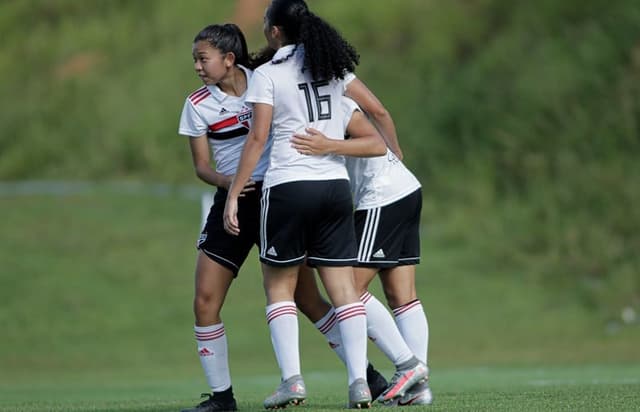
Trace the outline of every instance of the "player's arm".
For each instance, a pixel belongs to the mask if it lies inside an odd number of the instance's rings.
[[[352,114],[346,130],[348,135],[352,138],[346,140],[328,138],[318,130],[311,128],[305,129],[306,134],[294,134],[291,140],[292,147],[302,154],[309,155],[319,155],[332,154],[361,157],[371,157],[385,155],[387,148],[385,142],[375,128],[361,111],[355,110]]]
[[[353,99],[366,112],[377,129],[380,133],[386,144],[397,157],[402,160],[403,156],[398,140],[395,125],[391,116],[379,99],[371,92],[363,82],[356,78],[346,85],[345,95]]]
[[[227,232],[234,235],[238,235],[240,231],[237,218],[237,198],[241,193],[243,188],[249,180],[262,154],[268,138],[273,112],[273,108],[271,105],[262,103],[255,103],[253,109],[253,124],[247,136],[241,156],[239,165],[230,187],[224,212],[224,225]]]
[[[192,157],[193,164],[197,177],[206,183],[215,186],[227,189],[231,185],[232,176],[224,175],[214,170],[211,166],[211,157],[207,134],[196,137],[190,137],[189,141]]]
[[[192,156],[192,160],[196,175],[199,178],[206,183],[217,187],[227,189],[230,187],[234,175],[225,175],[218,172],[211,167],[211,155],[207,135],[204,135],[189,138],[189,142]],[[254,190],[254,182],[250,181],[245,186],[242,192],[243,193]]]

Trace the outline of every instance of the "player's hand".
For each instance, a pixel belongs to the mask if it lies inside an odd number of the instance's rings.
[[[312,128],[306,128],[305,130],[306,134],[298,133],[294,134],[290,141],[291,141],[291,147],[293,148],[301,154],[306,155],[324,155],[330,153],[330,144],[331,140],[326,137],[322,132]]]
[[[239,223],[237,218],[238,202],[237,197],[227,196],[223,217],[224,228],[227,233],[237,236],[240,232]]]

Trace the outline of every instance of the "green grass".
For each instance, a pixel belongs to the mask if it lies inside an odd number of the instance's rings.
[[[436,402],[430,407],[412,407],[407,410],[451,411],[456,410],[479,411],[557,411],[602,410],[615,411],[638,410],[640,399],[640,365],[587,365],[589,366],[521,367],[446,368],[435,372],[431,378]],[[202,386],[199,379],[162,374],[146,380],[137,379],[130,376],[99,378],[89,375],[80,380],[68,378],[48,383],[14,383],[3,385],[0,391],[0,411],[176,411],[194,403],[195,388]],[[305,375],[309,396],[306,406],[293,409],[299,411],[332,411],[341,410],[346,401],[345,378],[343,371],[309,372]],[[242,374],[234,378],[235,393],[241,411],[260,410],[263,398],[270,393],[277,381],[277,376]]]
[[[195,402],[199,392],[207,392],[193,341],[191,306],[194,256],[200,216],[199,187],[158,186],[130,183],[78,184],[69,188],[46,182],[18,196],[20,185],[0,184],[0,324],[0,410],[105,411],[178,410]],[[595,313],[565,291],[548,289],[544,283],[533,283],[519,272],[512,272],[459,236],[454,209],[442,224],[439,211],[426,204],[423,259],[416,284],[430,322],[430,363],[437,402],[432,410],[630,410],[638,403],[640,367],[640,329],[637,323],[630,326],[602,324]],[[235,390],[243,410],[257,410],[279,379],[264,317],[264,300],[257,258],[253,253],[231,290],[223,314],[230,346],[230,361]],[[301,362],[310,393],[309,405],[299,410],[335,410],[346,401],[346,372],[317,331],[301,317]],[[371,345],[368,357],[388,375],[392,372],[390,363]],[[63,194],[42,194],[47,187]],[[377,283],[371,290],[382,297]]]

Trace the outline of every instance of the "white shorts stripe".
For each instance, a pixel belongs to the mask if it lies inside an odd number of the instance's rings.
[[[358,256],[357,254],[358,261],[363,261],[364,259],[366,244],[367,244],[369,225],[370,219],[371,217],[370,210],[367,210],[366,215],[363,231],[358,250]]]
[[[266,232],[267,217],[269,204],[269,198],[270,188],[264,188],[263,191],[261,201],[260,229],[260,257],[266,258],[267,243]]]
[[[380,216],[380,208],[368,209],[367,213],[362,237],[360,243],[358,254],[358,261],[363,262],[368,262],[372,253],[375,239],[377,232]]]

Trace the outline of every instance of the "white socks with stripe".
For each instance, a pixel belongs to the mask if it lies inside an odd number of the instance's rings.
[[[300,375],[299,342],[299,336],[297,312],[297,308],[294,302],[290,301],[282,301],[266,306],[266,313],[267,321],[270,331],[272,343],[278,364],[281,371],[281,377],[283,381],[295,375]]]
[[[325,316],[318,321],[314,323],[315,327],[325,336],[329,345],[334,351],[342,362],[346,365],[346,358],[340,330],[334,308],[332,306]]]
[[[335,312],[338,323],[344,351],[348,375],[348,384],[351,385],[356,379],[361,378],[366,380],[367,354],[367,336],[366,331],[367,325],[366,312],[364,306],[360,301],[335,308]]]
[[[422,306],[420,300],[417,299],[393,310],[397,326],[405,341],[417,358],[423,363],[427,364],[427,360],[429,333],[428,322]]]
[[[393,363],[396,367],[412,359],[414,355],[411,348],[407,345],[387,308],[376,298],[367,291],[359,297],[366,309],[367,325],[367,332],[369,337],[376,345]]]
[[[220,392],[229,388],[231,384],[228,361],[227,341],[223,323],[202,327],[194,326],[195,335],[197,343],[197,347],[201,363],[204,370],[207,382],[213,392]]]

